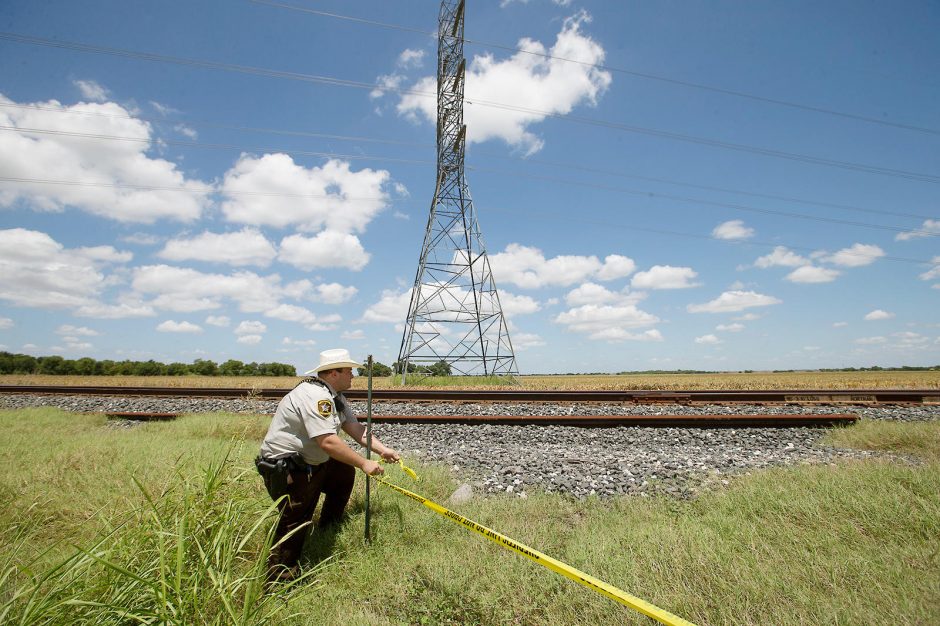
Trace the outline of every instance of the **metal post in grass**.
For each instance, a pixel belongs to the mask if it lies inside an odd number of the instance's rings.
[[[366,442],[366,459],[371,460],[371,451],[372,433],[371,429],[372,407],[372,390],[373,358],[371,354],[367,358],[367,419]],[[371,541],[370,532],[370,477],[367,473],[366,477],[365,496],[365,540],[367,544]]]

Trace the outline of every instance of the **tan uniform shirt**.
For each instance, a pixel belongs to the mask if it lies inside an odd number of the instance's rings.
[[[336,395],[326,382],[322,384],[304,382],[297,386],[280,401],[266,435],[261,445],[261,456],[270,459],[282,458],[299,453],[306,462],[312,465],[318,465],[327,461],[329,457],[316,442],[316,437],[326,434],[338,434],[342,424],[356,419],[343,396],[339,396],[345,406],[343,412],[338,411],[334,397]]]

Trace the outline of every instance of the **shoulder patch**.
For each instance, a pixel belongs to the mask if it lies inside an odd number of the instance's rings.
[[[333,412],[333,404],[329,399],[325,399],[317,401],[317,411],[322,417],[326,417],[330,416]]]

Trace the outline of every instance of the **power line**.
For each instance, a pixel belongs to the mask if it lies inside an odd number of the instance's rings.
[[[409,164],[428,165],[433,163],[427,160],[407,159],[392,157],[373,156],[360,154],[346,154],[317,151],[295,150],[267,147],[248,147],[231,144],[161,139],[163,144],[197,148],[231,150],[267,153],[282,153],[290,155],[355,160],[373,160]],[[101,140],[108,140],[148,144],[152,143],[151,138],[127,137],[101,134],[30,128],[0,125],[0,131],[20,131],[28,133],[58,136],[76,137]]]
[[[686,142],[713,147],[745,152],[800,162],[901,178],[940,185],[940,176],[935,175],[823,158],[677,133],[624,124],[593,118],[561,114],[508,104],[477,100],[473,102],[466,99],[468,105],[479,105],[503,110],[526,113],[588,125]],[[153,54],[70,42],[50,40],[11,33],[0,32],[0,38],[21,43],[134,58],[228,71],[364,89],[379,89],[401,93],[433,97],[431,93],[399,88],[392,88],[372,83],[269,69]]]
[[[788,196],[761,193],[692,183],[670,179],[644,176],[574,164],[522,157],[507,156],[477,149],[476,153],[495,159],[520,161],[530,164],[547,166],[631,179],[774,200],[857,212],[927,220],[938,219],[934,216],[874,209]],[[270,133],[278,135],[306,137],[428,148],[434,148],[433,143],[409,142],[373,137],[341,135],[303,131],[220,124],[199,118],[187,118],[184,123],[196,126],[204,126],[246,132]],[[35,104],[0,103],[0,107],[7,107],[58,113],[119,119],[151,121],[155,123],[178,124],[184,122],[170,120],[164,117],[123,115],[43,106]],[[467,166],[475,171],[505,173],[501,170]],[[574,181],[567,184],[586,184]],[[552,179],[561,182],[567,182],[560,179]]]
[[[907,179],[936,184],[940,184],[940,176],[837,160],[746,145],[660,130],[622,124],[599,119],[570,115],[565,115],[534,109],[485,101],[475,101],[489,107],[533,114],[576,122],[588,125],[692,143],[714,147],[745,152],[813,164]],[[475,104],[467,99],[466,104]]]
[[[579,222],[606,227],[613,227],[618,229],[703,240],[717,241],[723,243],[732,243],[736,245],[743,245],[773,248],[780,247],[808,252],[819,252],[818,248],[790,244],[778,242],[744,241],[731,241],[708,235],[626,225],[614,222],[589,218],[579,218]],[[541,218],[545,217],[567,223],[571,221],[570,213],[563,213],[555,211],[546,211],[541,208],[537,211],[491,207],[487,206],[487,211],[516,214],[526,214]],[[925,265],[937,265],[932,261],[891,256],[877,256],[878,260],[887,260]],[[842,253],[853,256],[869,257],[869,255],[848,250]]]
[[[85,111],[35,104],[23,104],[8,102],[0,102],[0,107],[17,108],[62,114],[88,116],[115,119],[138,120],[159,124],[184,124],[244,132],[264,133],[287,136],[305,137],[343,141],[355,141],[426,148],[433,145],[428,143],[404,141],[380,138],[331,134],[306,131],[222,124],[201,118],[187,117],[183,120],[172,120],[166,117],[141,115],[122,115],[97,111]]]
[[[597,168],[586,167],[581,165],[518,157],[506,157],[492,154],[489,158],[514,159],[529,163],[610,176],[642,181],[660,183],[709,191],[713,191],[766,199],[775,200],[804,205],[812,205],[849,211],[926,220],[939,219],[934,216],[866,208],[847,204],[833,203],[789,196],[761,193],[693,183],[671,179],[638,175]],[[503,170],[474,167],[469,167],[476,171],[503,173]],[[553,178],[552,180],[565,181]]]
[[[938,236],[938,233],[927,231],[829,218],[721,202],[677,196],[648,191],[634,190],[573,181],[565,181],[552,177],[542,177],[520,173],[516,175],[537,179],[554,181],[645,197],[657,197],[685,202],[715,206],[736,210],[753,212],[855,226],[871,229],[910,233],[926,236]],[[229,144],[211,144],[192,141],[162,140],[165,144],[199,148],[262,152],[278,152],[292,155],[311,156],[324,158],[363,159],[412,164],[429,165],[430,161],[413,160],[369,155],[354,155],[315,151],[285,150],[277,148],[251,148]],[[30,128],[0,125],[0,131],[16,131],[57,136],[78,137],[90,139],[123,141],[150,144],[150,138],[125,137],[110,135]]]
[[[140,185],[125,183],[110,183],[86,181],[76,181],[20,177],[0,176],[0,181],[33,184],[104,188],[128,189],[136,191],[166,191],[200,195],[223,194],[229,196],[288,197],[287,198],[340,200],[354,202],[363,202],[388,201],[389,197],[341,197],[336,195],[312,194],[241,190],[222,190],[217,188],[203,189],[190,189],[182,187],[159,186],[151,185]]]
[[[863,122],[940,136],[940,130],[926,127],[900,123],[809,105],[698,83],[691,82],[638,71],[621,68],[599,63],[593,63],[495,43],[463,38],[466,43],[549,59],[562,61],[639,78],[736,97],[817,113],[825,114]],[[438,37],[436,32],[307,8],[266,0],[249,0],[254,3],[337,19],[390,29],[421,34],[431,37]]]
[[[130,189],[140,191],[169,191],[205,195],[224,192],[217,189],[203,190],[193,190],[176,187],[114,183],[73,181],[0,176],[0,181],[34,184]],[[777,242],[743,241],[731,241],[714,236],[676,231],[630,226],[607,220],[585,219],[580,221],[606,227],[614,227],[620,229],[735,244],[773,248],[781,246],[789,249],[816,252],[816,248]],[[240,195],[329,199],[335,199],[335,196],[312,194],[296,194],[276,192],[258,192],[241,190],[236,192],[224,191],[225,195]],[[893,256],[880,256],[879,259],[923,265],[934,265],[934,261]],[[561,221],[570,222],[570,214],[540,208],[537,214]],[[535,211],[494,207],[488,206],[486,210],[509,214],[527,213],[535,216]],[[377,197],[344,197],[343,201],[385,201],[389,198]],[[870,256],[865,254],[848,251],[844,254],[860,256]]]
[[[559,179],[557,177],[541,176],[516,172],[512,173],[494,169],[481,170],[480,168],[473,168],[479,171],[523,177],[569,184],[594,188],[653,199],[662,199],[694,204],[713,206],[735,210],[788,217],[837,224],[855,226],[864,228],[917,234],[923,236],[940,236],[940,232],[936,232],[868,223],[834,218],[755,207],[745,205],[665,194],[644,190],[638,190]]]

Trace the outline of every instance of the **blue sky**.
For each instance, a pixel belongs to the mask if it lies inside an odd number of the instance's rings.
[[[467,11],[467,176],[522,373],[680,369],[734,370],[937,364],[940,353],[940,9],[936,2],[614,2],[469,0]],[[434,85],[438,3],[423,0],[355,3],[316,1],[87,2],[9,0],[0,10],[0,350],[116,359],[281,361],[307,369],[320,350],[340,346],[390,364],[396,357],[434,185]]]

